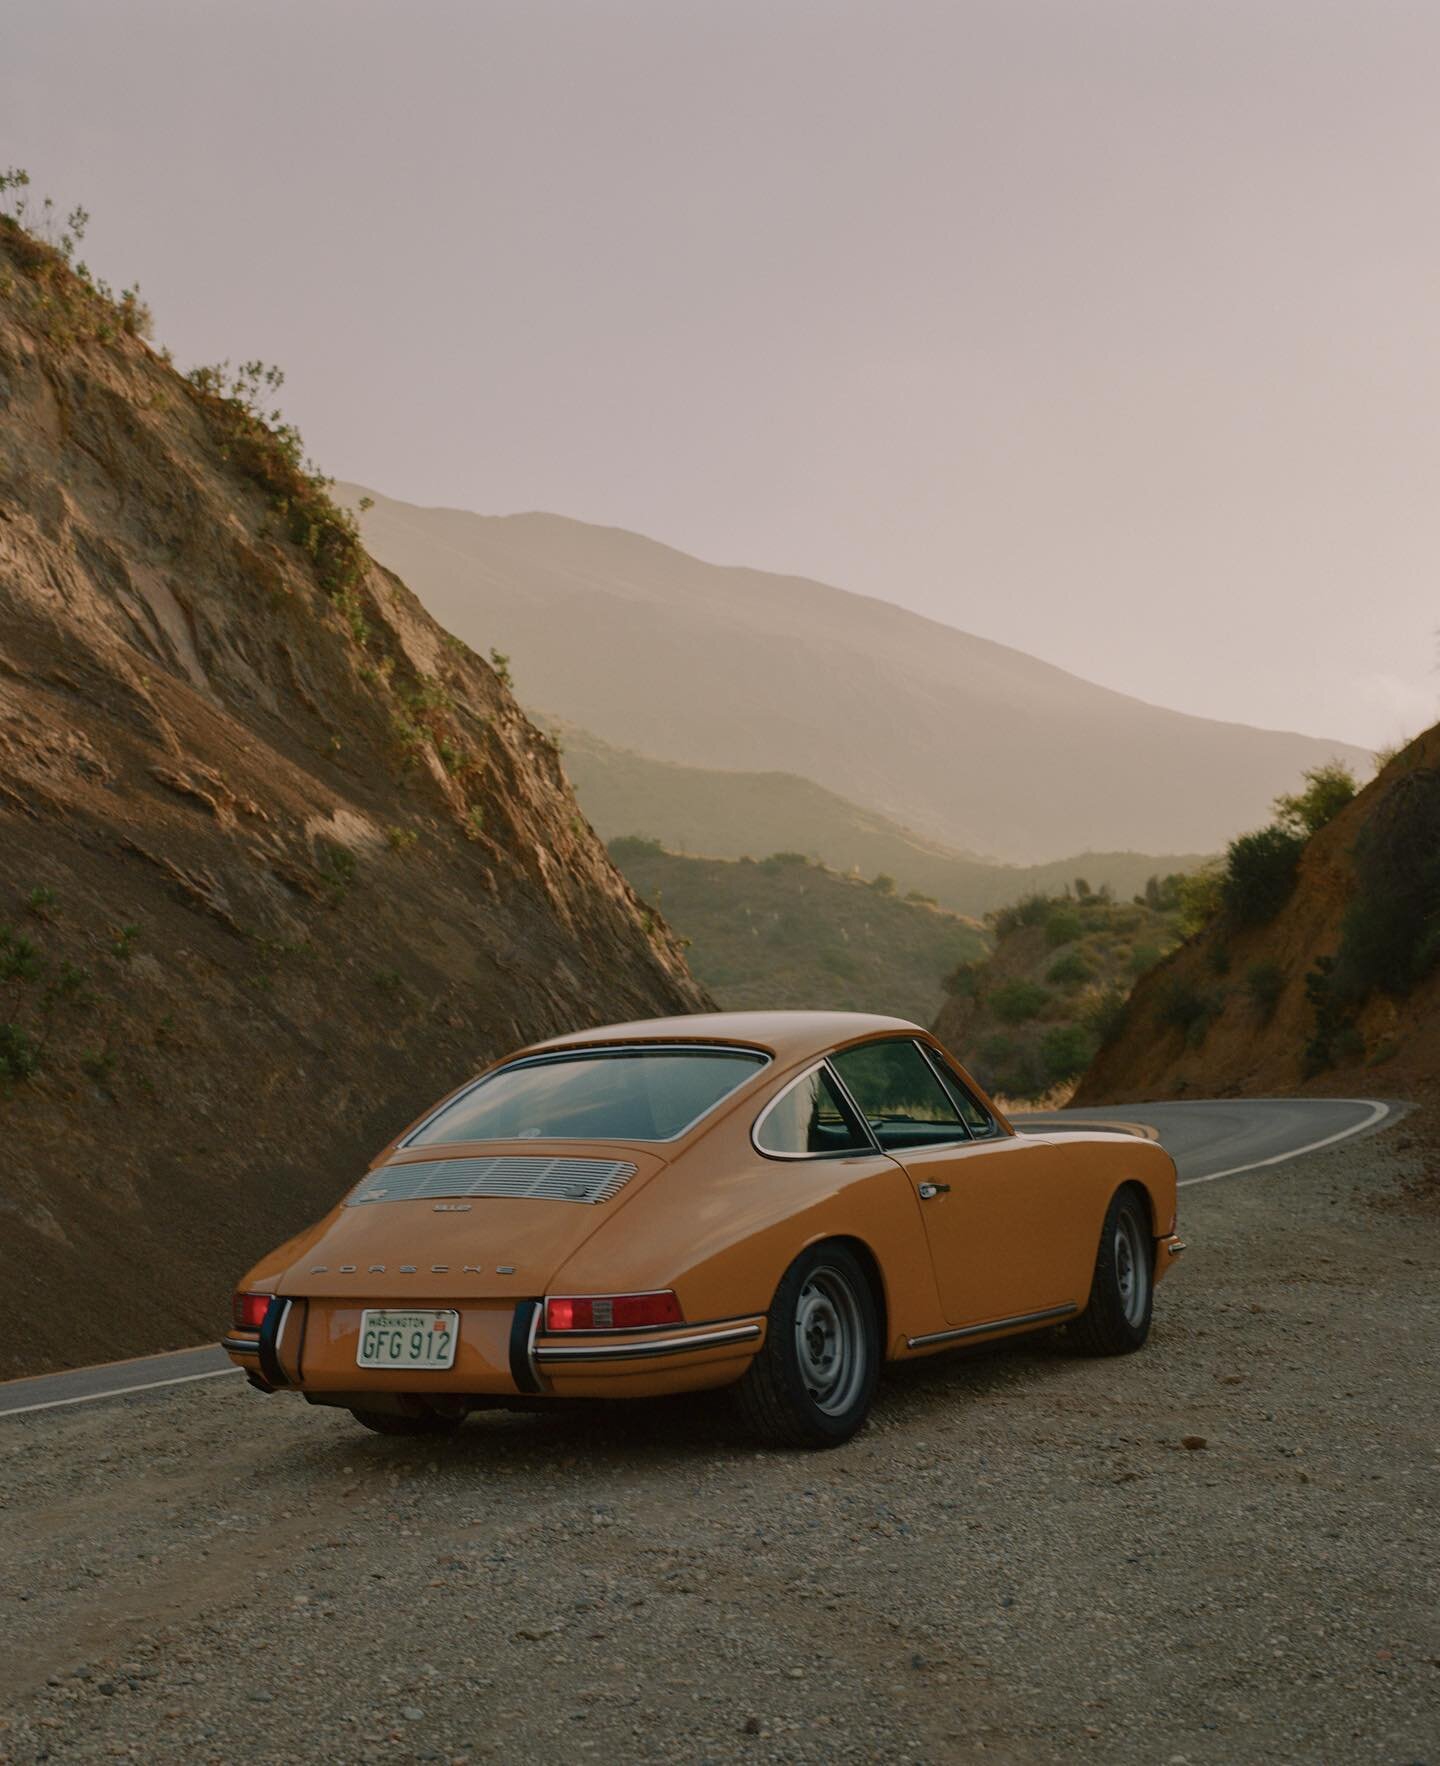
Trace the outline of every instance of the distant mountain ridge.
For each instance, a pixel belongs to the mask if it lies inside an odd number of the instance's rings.
[[[790,853],[767,857],[756,862],[674,855],[648,840],[629,837],[611,842],[609,853],[641,897],[664,913],[667,922],[688,944],[687,956],[696,977],[724,1009],[783,1008],[855,1010],[884,1013],[927,1024],[942,1006],[946,976],[988,954],[987,936],[974,922],[925,904],[902,899],[892,887],[842,876]]]
[[[1334,757],[1369,762],[1349,744],[1192,717],[1101,687],[1020,652],[884,602],[806,579],[707,563],[636,534],[547,514],[497,516],[416,507],[344,484],[336,492],[349,506],[374,498],[361,522],[369,548],[413,585],[434,615],[481,650],[498,649],[511,656],[520,696],[622,747],[702,768],[795,773],[955,848],[1026,862],[1091,850],[1211,851],[1265,818],[1271,800],[1310,767]]]
[[[1142,889],[1150,876],[1197,869],[1206,855],[1084,852],[1038,866],[1012,866],[990,862],[931,841],[806,779],[782,772],[742,773],[688,767],[619,749],[562,720],[539,719],[561,739],[564,768],[591,823],[606,842],[631,834],[654,838],[672,853],[722,859],[761,858],[782,851],[800,852],[838,872],[892,876],[901,895],[918,891],[957,913],[979,916],[1034,893],[1055,894],[1080,877],[1127,900]]]

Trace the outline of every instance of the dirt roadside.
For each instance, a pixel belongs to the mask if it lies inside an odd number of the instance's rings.
[[[901,1369],[887,1381],[871,1428],[828,1456],[756,1454],[714,1403],[554,1418],[489,1416],[437,1446],[367,1438],[346,1418],[218,1382],[0,1423],[0,1760],[786,1761],[1409,1762],[1440,1760],[1440,1553],[1436,1357],[1440,1213],[1411,1201],[1428,1161],[1413,1118],[1387,1133],[1256,1176],[1181,1192],[1190,1256],[1164,1288],[1149,1350],[1121,1361],[1085,1362],[1058,1340]]]

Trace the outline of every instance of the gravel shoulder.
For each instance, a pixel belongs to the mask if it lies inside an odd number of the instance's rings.
[[[1410,1122],[1267,1173],[1182,1191],[1182,1227],[1193,1249],[1163,1286],[1150,1348],[1122,1361],[1086,1362],[1058,1336],[893,1371],[869,1429],[827,1455],[758,1454],[714,1401],[540,1417],[482,1416],[436,1445],[367,1437],[346,1417],[217,1381],[0,1423],[0,1760],[289,1761],[785,1761],[1408,1762],[1440,1760],[1440,1523],[1436,1513],[1440,1212],[1413,1199],[1434,1163]]]

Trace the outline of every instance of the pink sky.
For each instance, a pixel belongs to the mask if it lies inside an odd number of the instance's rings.
[[[0,24],[0,158],[28,166],[40,186],[94,211],[87,255],[113,283],[139,277],[180,363],[257,355],[286,367],[285,404],[325,469],[405,499],[499,512],[536,507],[635,528],[705,557],[807,574],[889,598],[1142,696],[1188,710],[1378,745],[1440,716],[1433,629],[1440,621],[1440,104],[1440,7],[1387,0],[952,0],[860,5],[839,0],[380,2],[373,0],[8,0]]]

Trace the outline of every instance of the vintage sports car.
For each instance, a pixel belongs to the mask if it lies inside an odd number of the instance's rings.
[[[881,1364],[1064,1323],[1084,1351],[1112,1355],[1137,1350],[1148,1337],[1154,1284],[1177,1254],[1175,1165],[1157,1143],[1116,1132],[1018,1133],[930,1034],[902,1020],[848,1013],[719,1013],[616,1025],[549,1041],[515,1053],[463,1085],[394,1140],[326,1218],[260,1262],[243,1281],[224,1346],[257,1387],[347,1409],[380,1433],[432,1433],[455,1428],[468,1411],[733,1387],[754,1430],[774,1443],[821,1448],[849,1439],[868,1414]]]

